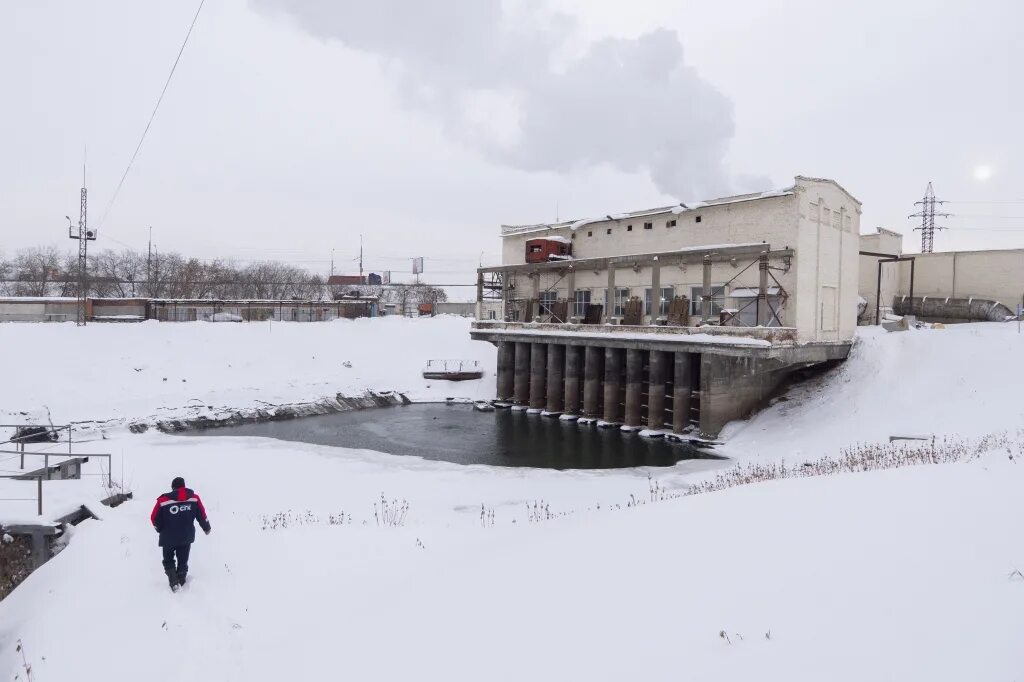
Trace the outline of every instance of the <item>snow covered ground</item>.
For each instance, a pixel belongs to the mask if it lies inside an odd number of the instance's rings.
[[[853,443],[884,441],[891,435],[931,435],[956,434],[972,436],[1020,427],[1024,422],[1024,400],[1017,375],[1024,352],[1024,338],[1015,323],[977,323],[892,333],[873,327],[861,327],[849,360],[823,376],[793,388],[784,398],[748,421],[732,423],[722,435],[728,444],[723,453],[744,458],[817,457]]]
[[[341,394],[351,397],[370,391],[399,391],[413,400],[443,400],[448,397],[493,398],[496,355],[492,345],[469,340],[469,319],[451,316],[415,319],[399,317],[368,318],[320,323],[181,323],[93,324],[81,329],[72,324],[0,324],[0,422],[21,422],[23,412],[45,416],[48,409],[54,422],[97,420],[143,421],[223,414],[234,410],[316,400]],[[422,380],[421,371],[430,359],[479,360],[485,371],[483,379],[452,384]]]
[[[566,472],[462,466],[369,452],[260,439],[188,438],[110,428],[91,447],[116,454],[115,472],[138,498],[78,527],[68,547],[0,603],[0,679],[25,678],[18,639],[37,681],[75,679],[135,680],[156,674],[222,680],[342,679],[545,680],[588,679],[859,680],[999,680],[1020,677],[1024,657],[1024,525],[1021,411],[1010,377],[1024,343],[1014,326],[981,324],[931,331],[865,335],[845,366],[803,386],[745,425],[732,425],[726,451],[751,466],[784,458],[792,464],[896,433],[980,434],[1009,429],[1009,444],[962,462],[751,484],[716,492],[650,502],[648,470]],[[0,403],[5,416],[47,404],[56,420],[120,418],[126,422],[180,409],[194,393],[210,404],[236,408],[236,400],[290,402],[364,388],[406,390],[416,398],[447,397],[418,376],[427,359],[452,356],[494,363],[492,347],[469,341],[465,319],[431,319],[274,325],[275,341],[244,332],[250,325],[90,326],[82,338],[66,325],[0,325],[4,382]],[[191,584],[178,595],[168,591],[148,514],[153,500],[180,473],[204,497],[215,530],[194,545]],[[79,337],[95,352],[97,366],[78,371],[70,360],[33,374],[50,352]],[[708,477],[706,461],[649,472],[671,494]],[[409,505],[401,527],[378,526],[382,496]],[[173,373],[187,383],[173,388],[137,375]],[[493,392],[493,374],[461,390],[486,397]],[[76,494],[102,496],[98,478],[91,477]],[[245,362],[240,383],[229,364]],[[393,341],[379,330],[393,330],[407,342]],[[191,362],[207,371],[184,375]]]
[[[1024,468],[999,451],[971,462],[772,482],[629,507],[630,496],[649,498],[644,474],[488,469],[256,439],[231,441],[146,434],[118,443],[131,448],[132,484],[141,497],[79,527],[68,548],[0,603],[0,674],[11,680],[22,664],[13,644],[21,639],[36,680],[136,680],[158,675],[258,682],[288,679],[477,680],[653,679],[796,680],[1003,680],[1020,674],[1024,636],[1024,580],[1012,572],[1024,566]],[[148,515],[150,500],[179,472],[205,497],[214,531],[197,539],[192,558],[193,582],[177,595],[168,592]],[[409,504],[404,527],[379,527],[373,517],[381,493]],[[532,523],[525,505],[543,499],[549,512]],[[493,527],[481,522],[481,507],[494,513]]]

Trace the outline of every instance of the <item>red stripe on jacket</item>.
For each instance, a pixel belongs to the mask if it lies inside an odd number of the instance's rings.
[[[151,524],[155,525],[161,502],[167,501],[169,499],[165,495],[161,495],[157,500],[151,513]]]

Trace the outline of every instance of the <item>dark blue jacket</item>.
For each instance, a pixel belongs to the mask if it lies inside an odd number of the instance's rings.
[[[205,532],[209,533],[211,528],[203,503],[197,494],[191,488],[179,488],[163,495],[158,498],[151,514],[151,521],[154,527],[159,533],[159,545],[163,547],[178,547],[194,542],[195,536],[194,522],[198,522]]]

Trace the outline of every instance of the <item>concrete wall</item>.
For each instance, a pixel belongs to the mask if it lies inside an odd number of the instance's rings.
[[[859,265],[858,261],[860,218],[860,203],[833,182],[806,178],[797,178],[797,186],[800,190],[800,237],[797,247],[797,281],[796,326],[802,340],[834,341],[852,339],[856,325]]]
[[[711,244],[737,244],[766,242],[777,248],[795,244],[797,227],[794,221],[797,197],[792,194],[753,200],[704,206],[676,213],[669,210],[650,215],[588,222],[573,230],[566,224],[547,229],[502,235],[502,265],[525,263],[525,241],[547,236],[560,236],[573,241],[573,258],[592,258],[658,252]],[[652,223],[652,229],[644,229],[644,222]],[[675,220],[676,225],[668,228],[668,222]]]
[[[919,297],[935,297],[965,299],[977,298],[998,301],[1015,312],[1024,295],[1024,249],[1008,249],[910,254],[915,258],[914,271],[914,296]],[[911,262],[883,265],[882,290],[882,309],[890,307],[894,296],[910,296]],[[860,236],[860,250],[902,254],[902,235],[880,228],[876,233]],[[860,296],[866,299],[870,310],[874,310],[877,281],[877,258],[861,256],[859,287]]]
[[[925,254],[915,254],[915,296],[936,296],[956,298],[981,298],[997,300],[1015,312],[1024,295],[1024,249],[1002,250],[944,252]],[[910,263],[901,263],[900,285],[897,290],[898,295],[909,295]]]

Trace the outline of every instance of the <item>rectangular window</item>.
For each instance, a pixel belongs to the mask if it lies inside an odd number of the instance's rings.
[[[725,294],[724,286],[712,286],[711,291],[712,304],[711,309],[711,316],[717,319],[724,306]],[[702,299],[703,287],[691,287],[691,304],[690,314],[699,318],[702,314]]]
[[[593,236],[593,232],[592,231],[588,231],[587,235],[588,237],[592,237]]]
[[[671,220],[667,221],[666,226],[667,228],[671,228],[676,226],[677,222],[674,218],[673,220]]]
[[[645,222],[644,225],[644,229],[647,230],[653,229],[653,222]]]
[[[629,225],[627,225],[627,231],[632,231],[633,227],[631,224]]]
[[[626,301],[628,301],[630,297],[630,288],[618,287],[615,290],[615,298],[613,310],[613,316],[618,317],[622,317],[624,314],[624,308]]]
[[[606,234],[610,235],[612,234],[612,230],[613,229],[609,228],[606,230]]]
[[[552,307],[557,300],[557,292],[553,290],[540,292],[539,303],[539,311],[541,315],[550,315],[552,312]]]
[[[657,313],[653,314],[655,317],[668,316],[669,304],[674,296],[674,287],[662,287],[659,307]],[[652,315],[652,302],[651,297],[652,289],[648,288],[645,291],[645,314]]]
[[[588,290],[577,290],[574,295],[573,310],[573,315],[577,317],[584,317],[587,311],[587,307],[590,303],[591,299],[591,292]]]
[[[532,245],[530,248],[530,253],[539,253],[542,251],[542,247],[539,245]]]
[[[695,215],[695,221],[696,223],[700,223],[701,221],[701,215],[697,215],[696,217]]]
[[[757,289],[741,289],[742,297],[734,292],[734,308],[738,310],[737,317],[741,326],[753,327],[757,325]],[[779,320],[783,315],[780,296],[769,293],[767,300],[768,308],[765,312],[768,321],[767,326],[772,327],[782,326]]]

